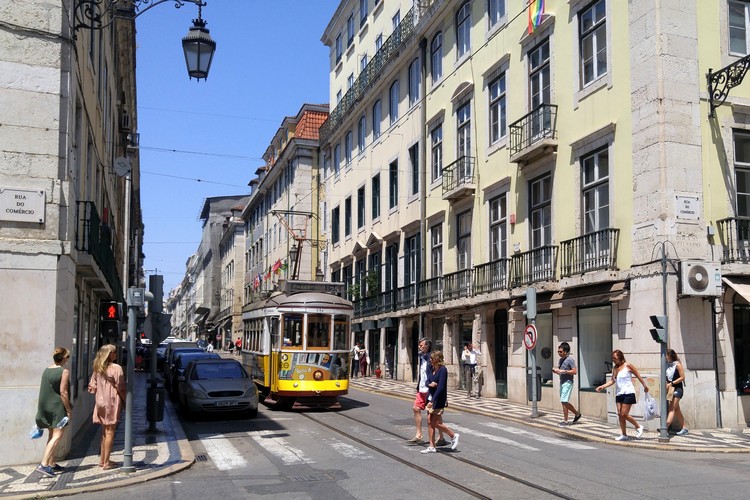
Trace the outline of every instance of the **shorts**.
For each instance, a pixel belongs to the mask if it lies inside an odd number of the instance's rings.
[[[683,398],[684,391],[683,388],[675,388],[673,394],[673,398],[679,398],[679,399]]]
[[[420,410],[425,410],[427,402],[428,394],[429,393],[425,393],[417,392],[416,397],[414,403],[414,408],[416,408]]]
[[[440,416],[443,414],[444,410],[444,408],[432,408],[431,406],[427,408],[428,413],[432,415]]]
[[[572,392],[573,385],[573,381],[566,381],[560,385],[560,403],[568,403]]]
[[[616,403],[627,404],[631,405],[636,404],[636,397],[634,393],[618,395],[616,395]]]

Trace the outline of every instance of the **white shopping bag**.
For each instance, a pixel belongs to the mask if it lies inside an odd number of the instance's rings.
[[[649,421],[659,416],[659,411],[658,406],[656,401],[649,393],[645,393],[643,401],[644,401],[644,420]]]

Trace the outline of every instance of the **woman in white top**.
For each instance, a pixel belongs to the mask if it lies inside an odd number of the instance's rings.
[[[619,349],[612,352],[612,359],[614,366],[611,380],[604,384],[597,387],[595,391],[599,392],[616,383],[616,401],[617,409],[621,431],[621,435],[616,438],[617,441],[624,441],[628,440],[626,427],[626,423],[629,422],[636,428],[636,437],[640,438],[643,432],[643,426],[639,426],[636,420],[629,415],[630,410],[632,405],[636,403],[635,388],[632,382],[632,377],[635,376],[642,385],[646,393],[650,390],[638,372],[635,366],[630,363],[626,362],[624,355]]]

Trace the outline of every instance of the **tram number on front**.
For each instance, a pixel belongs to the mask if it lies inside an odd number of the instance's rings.
[[[281,369],[285,371],[286,371],[290,370],[291,366],[289,360],[289,355],[287,354],[282,354],[281,357],[281,361],[282,361],[281,365]]]

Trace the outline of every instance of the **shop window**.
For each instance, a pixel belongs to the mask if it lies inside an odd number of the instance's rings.
[[[612,316],[611,305],[596,307],[578,309],[578,331],[579,349],[578,372],[579,388],[584,389],[593,389],[605,382],[605,375],[609,370],[608,366],[611,361],[612,345]]]

